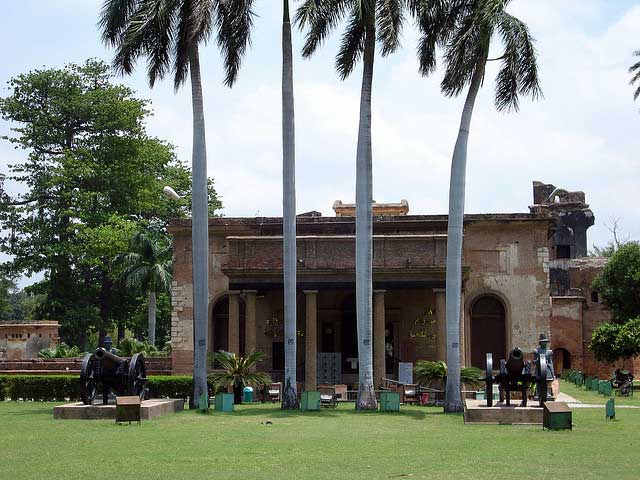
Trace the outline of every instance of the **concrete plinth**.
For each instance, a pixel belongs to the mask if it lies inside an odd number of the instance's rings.
[[[512,401],[511,406],[507,406],[502,403],[496,403],[491,407],[486,407],[486,400],[473,400],[465,399],[464,418],[465,423],[474,424],[509,424],[542,425],[543,415],[543,409],[537,406],[537,401],[534,406],[520,407],[520,400]]]
[[[54,407],[53,413],[54,419],[115,419],[116,411],[116,404],[103,405],[102,403],[96,403],[92,405],[88,405],[78,402]],[[154,419],[167,414],[174,413],[184,410],[184,399],[152,399],[143,401],[141,407],[141,419],[146,420]]]

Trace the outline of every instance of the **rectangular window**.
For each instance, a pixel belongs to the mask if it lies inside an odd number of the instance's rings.
[[[571,258],[571,249],[570,245],[557,245],[556,248],[556,258],[559,259],[567,259]]]

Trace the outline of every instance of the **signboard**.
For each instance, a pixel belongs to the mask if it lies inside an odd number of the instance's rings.
[[[404,384],[413,384],[413,363],[409,362],[399,362],[398,367],[398,379],[399,383]]]

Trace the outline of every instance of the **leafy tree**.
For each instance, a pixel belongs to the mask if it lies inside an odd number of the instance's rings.
[[[610,322],[604,323],[594,330],[589,348],[593,352],[598,361],[614,362],[620,359],[626,359],[640,355],[640,316],[621,324]]]
[[[629,69],[629,73],[633,75],[631,81],[630,79],[630,84],[633,85],[640,82],[640,60],[633,65]],[[634,101],[640,96],[640,86],[639,84],[634,93]],[[636,50],[633,55],[636,57],[640,57],[640,50]]]
[[[611,224],[605,224],[612,235],[612,239],[603,247],[599,247],[593,244],[593,249],[589,252],[589,256],[596,257],[604,257],[609,258],[623,245],[629,241],[629,235],[620,239],[619,223],[619,219],[615,218],[611,218]]]
[[[598,292],[603,302],[612,311],[612,321],[602,324],[593,331],[590,347],[598,360],[613,362],[618,359],[640,355],[640,242],[628,242],[615,251],[608,261],[601,274],[596,277],[591,287]]]
[[[138,232],[131,238],[129,252],[116,257],[116,262],[122,264],[123,268],[120,276],[128,287],[140,289],[148,295],[148,343],[154,346],[156,342],[156,296],[158,292],[166,292],[170,288],[172,276],[172,248],[167,239],[142,232]]]
[[[12,294],[16,288],[15,282],[10,279],[0,275],[0,320],[8,320],[12,318],[13,310],[13,305],[11,299]]]
[[[633,318],[640,317],[640,242],[629,242],[620,247],[610,258],[600,275],[593,280],[592,288],[598,292],[604,303],[611,310],[614,323],[622,324]]]
[[[441,84],[441,91],[447,96],[454,97],[460,95],[468,85],[468,90],[453,156],[451,168],[448,223],[446,285],[447,361],[450,368],[446,386],[445,411],[452,412],[463,411],[460,393],[460,309],[462,281],[462,247],[465,193],[467,149],[471,120],[476,98],[485,78],[485,68],[488,61],[494,60],[501,61],[501,67],[497,77],[494,100],[497,110],[519,110],[519,95],[527,95],[535,99],[541,95],[534,41],[525,24],[505,11],[511,0],[452,0],[448,2],[437,0],[423,0],[419,7],[419,27],[422,33],[419,50],[420,68],[423,75],[428,75],[435,70],[437,46],[444,49],[445,74]],[[493,37],[500,37],[503,48],[502,55],[495,59],[488,58]]]
[[[194,290],[193,306],[195,347],[194,362],[194,405],[202,410],[208,409],[206,368],[208,317],[208,278],[207,261],[201,261],[208,258],[208,219],[205,124],[199,51],[200,44],[208,42],[214,33],[222,54],[225,68],[225,83],[231,87],[235,81],[248,43],[253,20],[252,0],[215,0],[207,1],[177,0],[169,2],[162,0],[105,0],[99,22],[104,42],[116,48],[114,64],[122,73],[131,74],[137,60],[144,56],[148,62],[147,76],[152,87],[157,80],[161,80],[168,74],[173,74],[175,90],[186,82],[188,72],[191,81],[193,120],[192,188],[193,200],[192,230]]]
[[[84,347],[89,333],[95,330],[103,333],[115,323],[122,323],[140,301],[116,281],[111,265],[113,257],[126,250],[129,238],[141,228],[161,230],[171,218],[186,216],[189,206],[189,172],[176,158],[170,145],[147,136],[143,125],[149,112],[147,101],[136,98],[130,88],[112,84],[109,66],[90,59],[83,66],[69,65],[62,69],[35,70],[10,80],[11,95],[0,100],[0,112],[5,120],[13,122],[13,134],[6,139],[26,151],[26,159],[10,166],[10,179],[20,182],[27,191],[13,197],[4,192],[0,196],[0,218],[8,228],[0,234],[0,249],[14,257],[2,267],[13,274],[44,272],[44,280],[29,288],[30,295],[45,295],[37,310],[36,317],[61,321],[61,337],[69,343]],[[167,199],[160,193],[168,182],[186,198],[184,207]]]
[[[296,21],[301,29],[307,29],[306,38],[302,52],[305,57],[310,57],[335,29],[345,20],[346,25],[336,58],[336,69],[341,79],[346,79],[353,71],[359,61],[363,61],[363,69],[356,162],[356,298],[359,364],[359,385],[356,409],[373,409],[377,406],[374,391],[372,348],[372,169],[371,104],[374,60],[377,40],[383,57],[393,52],[400,46],[401,33],[407,8],[411,5],[408,11],[415,14],[417,1],[391,0],[305,0],[296,13]]]

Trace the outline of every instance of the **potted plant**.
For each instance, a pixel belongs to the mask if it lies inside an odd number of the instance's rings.
[[[432,361],[422,360],[417,362],[414,368],[414,373],[415,381],[420,385],[438,390],[443,390],[446,384],[447,370],[447,364],[443,361]],[[465,385],[469,388],[474,389],[478,389],[482,387],[483,383],[481,379],[482,375],[482,371],[478,368],[474,367],[462,367],[460,377],[461,385]]]
[[[242,404],[243,390],[245,386],[262,386],[271,383],[271,378],[267,373],[258,371],[255,368],[256,364],[264,359],[265,355],[260,352],[252,352],[244,357],[225,351],[220,351],[212,353],[212,359],[215,364],[219,366],[222,371],[216,372],[210,375],[210,378],[215,390],[232,385],[234,397],[234,404]]]

